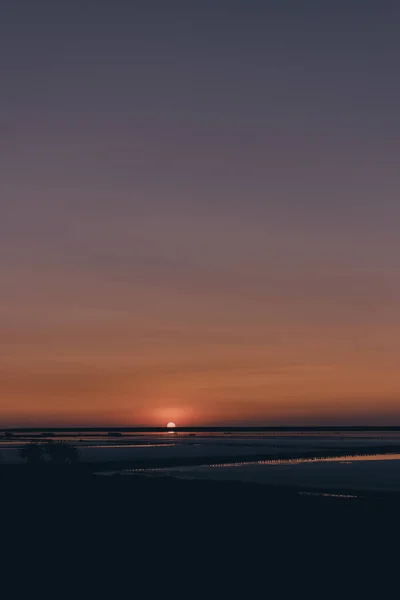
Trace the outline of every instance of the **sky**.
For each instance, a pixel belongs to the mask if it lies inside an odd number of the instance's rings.
[[[343,424],[400,425],[400,282],[399,55],[400,4],[395,0],[203,0],[199,1],[149,0],[1,0],[0,9],[0,426],[61,425],[162,425],[172,420],[179,425],[319,425]]]

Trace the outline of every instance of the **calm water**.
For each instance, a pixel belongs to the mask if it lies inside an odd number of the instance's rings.
[[[392,491],[400,492],[400,453],[363,456],[344,456],[333,458],[249,461],[236,462],[225,464],[206,465],[198,467],[182,467],[148,470],[143,472],[153,476],[168,476],[186,479],[197,479],[227,481],[297,487],[329,492],[335,489],[336,493],[329,493],[325,495],[347,498],[356,497],[349,492],[374,491]]]
[[[393,430],[360,430],[356,431],[340,430],[289,430],[259,431],[247,430],[233,431],[229,430],[215,431],[202,430],[192,431],[149,431],[151,430],[113,432],[84,430],[80,431],[72,430],[67,430],[51,432],[24,431],[12,433],[9,438],[0,433],[0,445],[7,443],[31,440],[48,437],[52,439],[69,441],[74,443],[93,442],[111,443],[116,440],[120,443],[132,441],[142,443],[150,440],[167,441],[171,438],[180,441],[196,438],[200,440],[222,438],[228,443],[233,440],[249,441],[282,440],[286,439],[345,440],[367,440],[396,441],[400,443],[400,428]]]
[[[100,462],[130,460],[137,462],[143,461],[162,462],[166,460],[175,462],[191,460],[205,464],[212,462],[235,463],[230,466],[236,470],[244,462],[248,467],[256,465],[272,466],[276,471],[277,467],[297,464],[291,458],[302,453],[311,453],[316,457],[328,452],[354,455],[358,452],[376,454],[385,447],[385,452],[393,448],[393,453],[400,451],[400,431],[347,431],[343,430],[327,431],[316,430],[308,431],[232,431],[160,432],[148,431],[122,432],[118,435],[110,434],[106,431],[71,431],[54,432],[52,439],[68,441],[79,447],[82,462]],[[20,463],[19,448],[27,442],[43,439],[43,434],[24,431],[9,437],[0,437],[0,450],[4,463]],[[228,467],[224,466],[224,474]]]
[[[262,484],[287,485],[335,492],[343,491],[344,495],[351,495],[350,490],[400,490],[400,431],[347,431],[343,430],[329,431],[241,431],[151,432],[147,431],[123,432],[119,435],[111,435],[106,431],[70,431],[56,432],[51,439],[68,441],[79,447],[82,462],[100,462],[129,460],[137,463],[136,469],[123,472],[145,473],[154,476],[171,476],[175,477],[242,481]],[[5,463],[20,463],[19,448],[27,442],[41,439],[40,433],[22,432],[9,437],[0,437],[0,452]],[[194,460],[204,466],[147,469],[148,462],[164,464],[166,459],[176,464],[180,461]],[[292,457],[300,454],[309,453],[317,457],[330,452],[342,455],[338,458],[322,458],[304,459]],[[357,451],[370,456],[357,456]],[[144,467],[139,467],[142,460]]]

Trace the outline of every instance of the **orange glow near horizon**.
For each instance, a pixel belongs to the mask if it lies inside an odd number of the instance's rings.
[[[0,426],[91,425],[162,426],[171,420],[184,426],[230,424],[278,425],[315,424],[400,424],[400,373],[396,362],[400,351],[400,331],[396,324],[398,306],[395,295],[388,301],[385,289],[376,285],[369,288],[368,303],[358,304],[351,298],[317,294],[293,298],[285,304],[266,295],[257,296],[250,279],[246,291],[239,288],[233,297],[229,287],[211,286],[206,291],[196,286],[184,293],[169,284],[131,285],[124,290],[109,287],[101,280],[85,278],[76,271],[67,286],[66,275],[38,270],[32,283],[29,274],[15,271],[4,289],[0,310],[3,326],[3,342],[8,342],[6,359],[0,372]],[[372,302],[385,304],[384,317],[370,311]],[[17,296],[12,281],[24,281]]]
[[[182,312],[185,304],[176,297],[176,315],[167,306],[164,324],[167,333],[157,333],[162,325],[148,309],[153,295],[149,295],[147,305],[137,309],[141,316],[141,324],[129,313],[122,318],[117,310],[110,321],[100,310],[99,316],[85,309],[50,308],[42,316],[39,306],[31,304],[29,316],[25,306],[11,308],[22,322],[8,320],[9,337],[22,342],[12,345],[0,375],[0,423],[5,426],[80,425],[162,426],[170,420],[184,426],[230,424],[278,425],[297,424],[400,424],[400,376],[396,359],[400,351],[399,332],[396,328],[372,323],[334,323],[335,312],[330,313],[331,323],[308,323],[300,326],[293,319],[293,308],[286,313],[292,316],[292,324],[263,319],[264,307],[250,311],[250,300],[246,319],[243,302],[231,303],[229,318],[241,315],[241,320],[228,326],[227,309],[221,310],[217,303],[209,315],[198,313],[196,325],[180,321],[179,308]],[[186,310],[192,305],[185,297]]]

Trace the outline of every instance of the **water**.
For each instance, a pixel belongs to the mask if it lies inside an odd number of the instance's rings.
[[[249,461],[191,467],[182,467],[158,469],[151,471],[143,471],[152,476],[169,476],[186,479],[197,479],[241,482],[285,486],[323,490],[341,490],[343,493],[324,493],[323,495],[340,498],[349,498],[357,496],[344,491],[373,491],[400,492],[400,453],[363,456],[342,456],[331,458],[297,459]]]
[[[170,443],[171,439],[178,443],[222,443],[226,445],[248,444],[261,446],[277,444],[281,446],[291,444],[307,443],[321,445],[343,443],[358,444],[366,442],[384,444],[388,443],[400,445],[400,428],[375,430],[362,429],[355,431],[337,429],[333,430],[318,429],[290,430],[283,428],[279,430],[268,430],[260,431],[240,429],[235,431],[231,429],[223,430],[169,431],[139,430],[123,430],[119,431],[93,430],[63,430],[45,431],[23,430],[12,433],[9,438],[0,433],[0,447],[20,444],[41,439],[51,439],[59,441],[66,441],[80,445],[87,445],[96,443],[101,445],[128,444]]]
[[[82,462],[104,463],[126,461],[134,462],[136,468],[145,469],[149,466],[157,468],[168,465],[178,466],[190,462],[204,465],[200,469],[193,467],[172,471],[163,470],[164,474],[182,477],[232,478],[247,481],[297,485],[299,481],[312,482],[317,480],[322,482],[329,472],[329,480],[346,482],[353,477],[352,464],[366,461],[348,457],[357,453],[378,455],[385,451],[385,463],[390,461],[398,465],[396,452],[400,451],[400,430],[360,430],[356,431],[340,430],[285,430],[271,431],[242,430],[238,431],[154,431],[127,431],[115,432],[111,435],[106,431],[80,431],[74,430],[53,432],[51,439],[72,443],[79,448]],[[44,436],[40,432],[17,432],[10,438],[0,438],[0,452],[5,463],[20,463],[19,449],[29,441],[37,441]],[[314,460],[319,456],[329,453],[342,456],[341,460],[334,459]],[[367,460],[369,473],[373,471],[373,462],[380,463],[379,455]],[[306,461],[295,456],[307,454],[315,458]],[[340,466],[340,475],[335,471],[338,467],[329,467],[331,463]],[[374,475],[373,486],[379,483]],[[393,457],[387,456],[392,450]]]

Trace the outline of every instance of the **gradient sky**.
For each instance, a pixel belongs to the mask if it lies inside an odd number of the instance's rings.
[[[171,419],[180,425],[257,424],[400,424],[400,233],[400,78],[400,3],[396,0],[204,0],[175,2],[171,0],[0,0],[0,425],[163,425]]]

